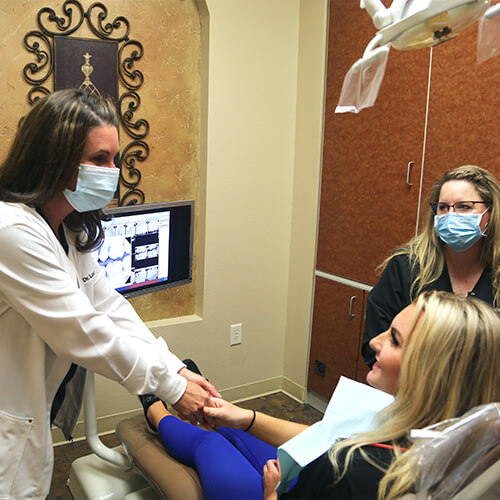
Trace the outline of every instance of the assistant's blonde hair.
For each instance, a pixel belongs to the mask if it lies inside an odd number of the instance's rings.
[[[407,458],[400,448],[410,429],[425,427],[449,418],[458,417],[475,406],[500,400],[500,368],[498,361],[500,354],[500,319],[489,305],[476,299],[467,299],[445,292],[432,291],[421,294],[415,302],[415,312],[409,335],[402,347],[401,369],[399,387],[394,403],[379,415],[382,423],[378,429],[334,445],[330,451],[330,457],[337,473],[344,474],[353,456],[354,451],[358,449],[364,458],[373,463],[360,448],[367,444],[393,441],[396,457],[379,485],[379,499],[392,499],[412,490],[414,480],[416,476],[415,461]],[[340,451],[349,447],[342,471],[338,459]]]
[[[439,201],[440,192],[443,185],[447,182],[453,180],[462,180],[470,182],[478,192],[490,210],[490,216],[481,252],[481,263],[492,268],[492,278],[494,302],[494,307],[499,307],[500,301],[500,183],[491,173],[481,167],[470,165],[464,165],[456,168],[446,173],[432,188],[428,198],[429,203]],[[384,269],[394,255],[408,255],[410,260],[413,279],[410,289],[410,297],[414,298],[431,283],[437,280],[443,271],[444,259],[442,248],[443,244],[434,230],[434,214],[429,204],[423,224],[422,232],[389,257],[381,264],[380,269]]]

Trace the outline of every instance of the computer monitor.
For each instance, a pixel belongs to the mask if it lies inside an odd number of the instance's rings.
[[[192,282],[192,267],[194,200],[156,203],[110,208],[103,210],[110,219],[102,222],[105,236],[102,246],[95,251],[99,264],[115,289],[128,298]]]

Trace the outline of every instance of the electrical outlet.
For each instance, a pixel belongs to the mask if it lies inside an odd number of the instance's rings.
[[[234,324],[230,326],[230,344],[231,346],[241,344],[242,342],[242,324],[240,323],[238,324]]]

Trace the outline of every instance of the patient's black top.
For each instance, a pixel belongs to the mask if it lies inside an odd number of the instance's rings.
[[[333,467],[326,453],[304,468],[299,475],[298,481],[292,490],[280,496],[280,500],[296,499],[307,500],[319,499],[338,500],[362,500],[377,499],[378,485],[385,473],[363,459],[357,450],[346,473],[336,484]],[[366,446],[362,448],[367,455],[386,470],[395,456],[392,449],[381,448],[374,446]],[[341,464],[347,452],[347,448],[338,456]]]

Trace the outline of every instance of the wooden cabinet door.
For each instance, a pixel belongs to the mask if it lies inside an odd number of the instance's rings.
[[[447,171],[461,165],[470,164],[481,166],[500,178],[499,144],[500,116],[500,55],[476,65],[477,23],[451,41],[441,44],[433,49],[431,84],[424,177],[424,194],[428,193],[432,185]],[[427,206],[423,203],[422,210],[426,210]]]
[[[374,270],[391,251],[414,236],[415,232],[425,118],[429,57],[429,49],[401,53],[392,49],[388,60],[385,77],[375,106],[358,113],[334,114],[344,78],[351,65],[361,56],[376,30],[369,15],[353,0],[332,0],[330,6],[329,38],[322,180],[318,242],[317,269],[374,285],[379,277]],[[415,162],[410,177],[411,186],[407,185],[407,166],[410,161]]]
[[[323,278],[317,276],[316,280],[308,380],[308,388],[323,397],[329,399],[341,375],[354,379],[357,377],[358,361],[360,357],[360,341],[362,320],[364,312],[365,292],[361,290]]]

